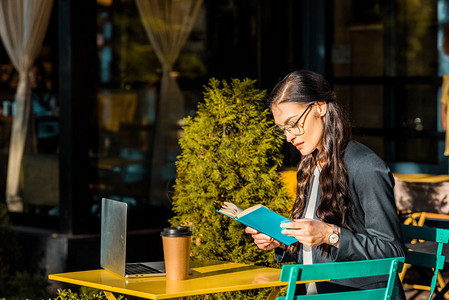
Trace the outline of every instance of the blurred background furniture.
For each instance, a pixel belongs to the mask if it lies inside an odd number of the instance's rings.
[[[394,173],[395,185],[394,189],[395,193],[396,203],[398,210],[410,210],[416,212],[423,212],[445,214],[449,214],[449,175],[417,174],[406,174]]]

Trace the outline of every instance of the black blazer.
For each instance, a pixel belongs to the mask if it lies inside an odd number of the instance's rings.
[[[401,226],[396,207],[394,193],[394,179],[386,163],[367,147],[355,141],[350,141],[345,151],[344,158],[348,173],[350,194],[355,206],[361,225],[351,222],[354,232],[341,228],[339,248],[331,247],[330,255],[326,257],[319,252],[316,247],[312,247],[312,255],[313,263],[320,263],[342,261],[351,261],[405,256],[406,250],[402,237]],[[385,286],[386,278],[382,277],[357,279],[339,280],[331,282],[344,287],[360,289]],[[281,249],[276,249],[275,254],[278,262],[295,261],[302,264],[302,245],[300,245],[297,256],[289,255]],[[316,283],[318,292],[330,291],[332,285]],[[400,289],[398,299],[405,299],[401,283],[397,279],[397,285]]]

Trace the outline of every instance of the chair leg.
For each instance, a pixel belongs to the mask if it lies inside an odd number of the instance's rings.
[[[430,286],[415,284],[405,284],[402,286],[406,287],[410,287],[416,290],[425,291],[430,291],[431,289],[431,287]]]
[[[440,291],[436,291],[435,294],[436,294],[435,298],[432,299],[435,300],[440,300],[445,299],[444,294],[449,291],[449,284],[445,285]]]
[[[446,282],[441,274],[441,272],[438,272],[438,274],[437,278],[438,284],[440,288],[438,289],[439,293],[444,287],[446,287],[447,282],[446,284]],[[446,292],[444,296],[447,297],[449,297],[449,291],[447,292]]]
[[[444,279],[441,274],[442,273],[438,272],[437,279],[437,281],[440,287],[444,287],[446,283],[445,283]]]
[[[422,212],[418,222],[418,226],[422,226],[421,227],[424,225],[426,218],[427,214],[426,212]]]
[[[413,221],[412,215],[410,210],[409,212],[408,210],[407,214],[407,218],[404,220],[403,224],[408,225],[410,225]]]
[[[402,283],[405,276],[406,272],[408,269],[410,265],[408,264],[404,264],[401,273],[398,274],[400,280]]]
[[[108,300],[116,300],[116,299],[113,293],[108,291],[103,291],[105,295]]]
[[[272,290],[269,295],[267,299],[268,300],[275,300],[278,293],[279,293],[280,289],[279,287],[273,287]]]

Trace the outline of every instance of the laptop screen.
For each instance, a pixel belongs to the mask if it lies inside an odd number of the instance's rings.
[[[127,204],[123,202],[102,198],[101,221],[101,228],[100,263],[101,267],[122,276],[125,276],[126,251],[127,218]]]

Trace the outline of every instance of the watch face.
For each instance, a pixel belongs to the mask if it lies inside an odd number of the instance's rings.
[[[329,235],[328,239],[329,243],[334,244],[335,244],[339,241],[339,237],[338,234],[334,233],[333,233]]]

